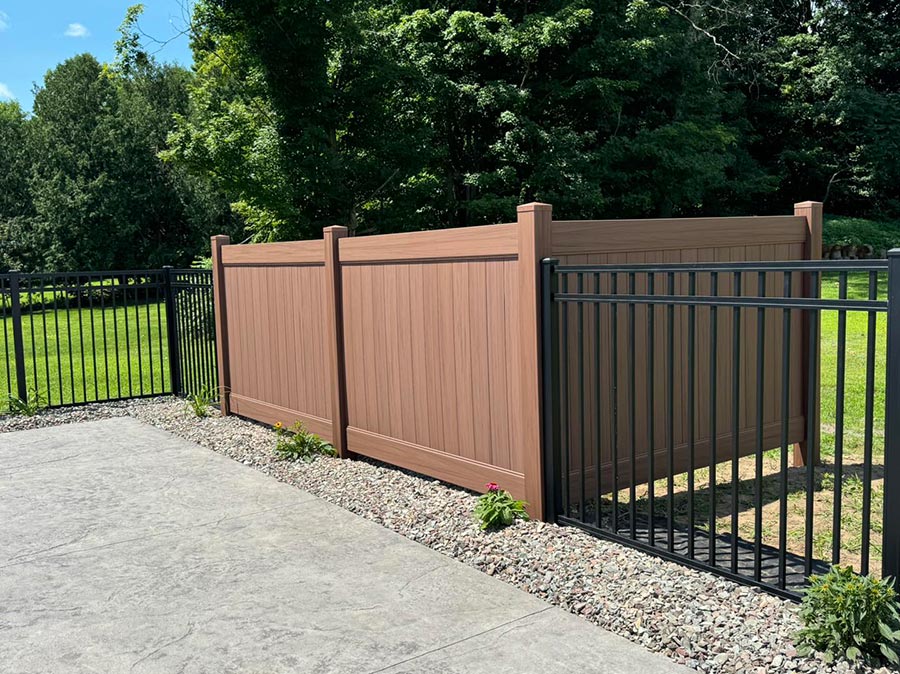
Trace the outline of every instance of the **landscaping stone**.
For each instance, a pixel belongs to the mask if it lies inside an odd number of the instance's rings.
[[[161,428],[309,492],[522,589],[700,672],[849,672],[846,663],[829,665],[818,659],[798,656],[792,638],[800,626],[796,604],[705,572],[690,569],[584,533],[578,529],[537,522],[520,522],[496,532],[482,532],[472,517],[476,494],[370,460],[345,460],[323,457],[309,463],[280,461],[274,454],[275,434],[265,426],[234,417],[224,418],[215,413],[201,420],[191,414],[183,401],[168,398],[89,405],[85,407],[46,411],[34,417],[0,417],[0,432],[127,415]]]

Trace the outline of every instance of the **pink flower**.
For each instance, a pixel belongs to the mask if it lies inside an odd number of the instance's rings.
[[[488,492],[495,492],[499,491],[499,485],[493,482],[490,482],[486,485]]]

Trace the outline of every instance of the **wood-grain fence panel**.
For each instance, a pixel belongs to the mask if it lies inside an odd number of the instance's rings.
[[[391,454],[396,459],[399,449],[417,456],[402,464],[408,467],[430,465],[445,479],[461,480],[466,473],[465,485],[481,489],[491,467],[501,469],[502,476],[517,475],[515,485],[523,484],[521,450],[515,443],[510,414],[517,401],[511,391],[515,392],[517,344],[511,323],[519,315],[507,294],[516,289],[516,261],[502,258],[470,258],[461,259],[343,264],[341,269],[344,294],[344,345],[347,353],[348,409],[348,441],[352,451],[383,459],[387,442],[397,442]],[[354,261],[363,255],[357,242],[351,257]],[[449,474],[445,466],[459,463]],[[364,356],[370,343],[372,357]]]
[[[299,421],[337,446],[342,457],[351,452],[389,462],[476,490],[493,480],[531,502],[533,516],[543,514],[540,386],[540,325],[538,275],[540,258],[554,256],[563,264],[607,264],[797,260],[810,257],[817,235],[816,204],[804,203],[790,216],[551,222],[550,206],[538,203],[520,207],[517,222],[491,226],[348,238],[345,227],[326,228],[324,240],[228,246],[227,236],[213,239],[219,369],[224,409],[268,423]],[[563,305],[570,355],[581,340],[584,358],[565,363],[567,413],[563,421],[568,466],[596,483],[599,464],[602,488],[610,489],[614,451],[620,486],[647,481],[651,453],[657,478],[667,473],[670,444],[676,473],[687,469],[692,446],[695,465],[709,463],[711,428],[715,426],[718,461],[730,458],[736,439],[741,456],[756,450],[756,309],[744,309],[737,328],[731,308],[718,308],[716,333],[711,335],[709,307],[621,305]],[[763,443],[765,450],[780,443],[781,311],[769,309],[764,330]],[[805,442],[804,323],[796,311],[791,323],[789,441]],[[615,283],[609,274],[583,278],[583,291],[626,295],[629,275],[619,272]],[[739,274],[743,295],[758,292],[756,273]],[[735,293],[735,274],[720,273],[718,294]],[[693,377],[688,371],[688,323],[695,319]],[[673,283],[675,295],[688,295],[688,274],[677,273]],[[737,402],[734,398],[733,337],[739,338]],[[783,277],[769,273],[767,295],[783,292]],[[668,276],[656,274],[652,294],[668,294]],[[696,293],[710,293],[710,274],[696,274]],[[650,293],[647,274],[635,275],[634,292]],[[668,316],[672,316],[674,357],[668,356]],[[798,274],[791,284],[791,293],[808,292]],[[718,367],[712,378],[710,355],[715,354]],[[714,417],[711,402],[713,382],[717,393]],[[692,390],[695,402],[692,415],[687,402]]]
[[[716,308],[716,333],[712,332],[710,307],[676,306],[672,312],[673,360],[668,362],[668,314],[665,305],[630,305],[626,301],[615,305],[570,304],[562,308],[566,337],[564,346],[567,389],[564,406],[568,469],[576,485],[583,469],[588,489],[596,489],[596,456],[600,458],[603,490],[612,489],[612,453],[617,453],[618,488],[630,486],[633,449],[636,484],[648,482],[650,446],[654,452],[654,480],[668,475],[670,443],[673,447],[672,463],[676,473],[685,472],[691,463],[691,444],[695,467],[709,466],[712,428],[716,433],[716,463],[733,458],[736,436],[738,456],[753,454],[757,448],[757,310],[744,308],[740,313],[738,368],[738,432],[734,435],[734,311],[729,307]],[[625,230],[605,223],[553,223],[553,249],[561,265],[701,263],[792,260],[803,259],[803,227],[792,217],[759,219],[774,244],[744,231],[745,245],[709,246],[709,240],[730,242],[735,234],[713,236],[706,219],[696,231],[708,239],[693,241],[682,233],[679,251],[670,249],[666,240],[646,243],[640,221]],[[767,309],[763,335],[763,450],[781,446],[782,311]],[[791,445],[805,440],[802,367],[803,351],[801,317],[793,311],[790,352],[788,441]],[[603,274],[598,281],[586,273],[578,289],[576,273],[565,282],[570,292],[613,293],[611,275]],[[687,369],[688,321],[694,312],[693,420],[689,415],[690,380]],[[771,297],[784,295],[784,274],[767,272],[765,294]],[[715,295],[735,295],[735,273],[720,271]],[[740,273],[742,296],[760,293],[756,272]],[[696,273],[696,295],[713,295],[711,274]],[[680,272],[674,276],[674,294],[689,295],[689,274]],[[649,275],[637,272],[633,281],[635,295],[649,294]],[[581,249],[616,251],[611,253],[561,253],[572,249],[565,236],[577,236]],[[668,294],[668,275],[655,273],[653,295]],[[629,294],[629,274],[618,272],[616,295]],[[791,282],[791,294],[802,294],[802,280],[797,273]],[[672,420],[666,372],[672,367]],[[655,236],[660,221],[644,221]],[[617,381],[613,381],[613,352],[617,356]],[[649,334],[651,311],[654,318],[652,343]],[[716,372],[712,377],[712,351],[716,356]],[[732,219],[719,220],[728,231]],[[613,312],[617,313],[615,334],[612,330]],[[627,250],[628,245],[641,246],[641,250]],[[615,238],[614,233],[622,233],[624,243]],[[737,219],[744,224],[758,219]],[[712,414],[715,389],[715,424]]]
[[[327,338],[323,317],[325,313],[324,267],[320,264],[258,266],[241,264],[224,266],[224,275],[226,287],[227,327],[231,358],[229,401],[232,412],[268,423],[281,422],[287,426],[301,420],[309,429],[330,441],[332,437]]]

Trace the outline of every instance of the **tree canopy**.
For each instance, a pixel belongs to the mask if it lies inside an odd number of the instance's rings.
[[[544,1],[418,0],[202,0],[196,9],[193,29],[197,76],[190,85],[191,112],[177,120],[168,157],[218,181],[259,240],[316,235],[322,226],[343,223],[358,233],[490,223],[509,219],[515,204],[535,199],[551,202],[563,218],[785,212],[795,200],[825,200],[832,211],[877,217],[898,215],[897,145],[899,141],[900,23],[895,3],[868,1],[699,2],[550,0]]]
[[[2,237],[0,260],[6,268],[52,271],[142,268],[172,264],[188,264],[203,248],[211,231],[229,227],[229,204],[207,179],[192,174],[183,167],[164,163],[159,156],[173,123],[173,114],[187,110],[190,72],[178,66],[160,65],[142,51],[127,48],[127,38],[131,36],[135,15],[125,22],[116,62],[103,65],[88,53],[71,58],[49,71],[35,93],[33,115],[25,116],[16,104],[1,104],[0,111],[0,233]]]
[[[796,200],[824,200],[830,213],[878,219],[900,219],[900,6],[886,0],[716,0],[542,0],[199,0],[188,28],[194,55],[193,70],[155,63],[136,29],[140,8],[128,11],[114,63],[102,65],[88,55],[72,58],[47,74],[30,117],[13,104],[0,104],[0,218],[5,264],[60,268],[177,262],[194,256],[214,230],[244,231],[258,241],[320,236],[322,226],[345,224],[356,234],[508,222],[519,202],[549,201],[560,218],[631,217],[786,213]]]

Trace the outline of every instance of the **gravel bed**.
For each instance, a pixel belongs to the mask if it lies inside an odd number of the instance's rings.
[[[481,532],[471,517],[476,494],[373,461],[321,458],[309,464],[280,461],[274,454],[275,436],[269,428],[235,417],[210,416],[199,420],[188,412],[183,401],[165,398],[100,404],[62,410],[50,410],[33,417],[0,417],[0,432],[128,415],[166,430],[307,491],[557,605],[596,624],[699,671],[753,674],[772,672],[851,672],[846,662],[828,665],[819,659],[798,656],[791,637],[799,627],[796,605],[758,590],[656,558],[617,544],[600,540],[578,530],[539,522],[521,522],[493,534]],[[890,670],[857,669],[882,674]]]

